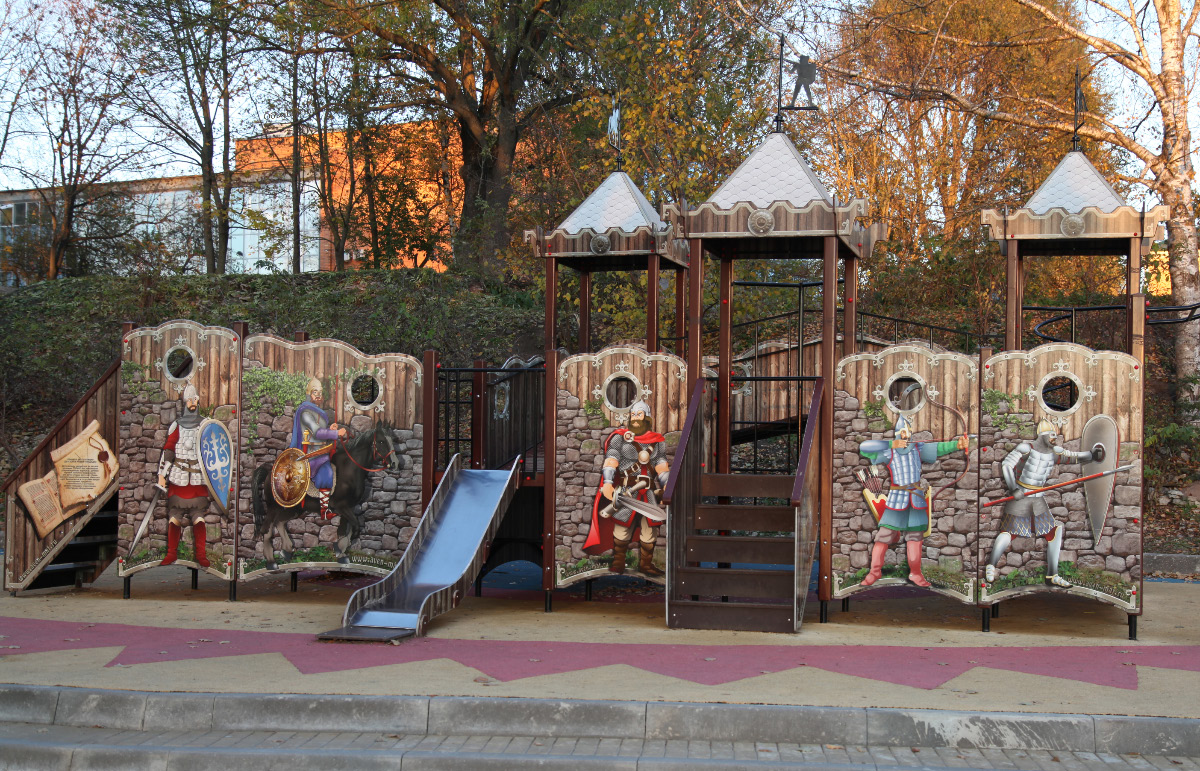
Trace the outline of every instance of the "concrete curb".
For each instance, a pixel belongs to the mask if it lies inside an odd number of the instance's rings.
[[[1182,574],[1200,574],[1200,554],[1177,554],[1145,553],[1143,557],[1143,572],[1158,572]]]
[[[1029,713],[986,713],[940,710],[640,702],[505,698],[183,693],[170,694],[46,686],[0,685],[0,722],[85,726],[130,730],[324,731],[391,732],[404,734],[638,738],[648,740],[751,741],[783,743],[882,746],[931,746],[984,749],[1034,749],[1066,751],[1200,756],[1200,719]]]

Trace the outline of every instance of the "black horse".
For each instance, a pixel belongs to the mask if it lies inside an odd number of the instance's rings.
[[[335,471],[335,483],[330,495],[328,509],[340,516],[336,546],[336,559],[341,565],[350,562],[345,552],[361,531],[362,505],[369,499],[371,488],[368,473],[378,471],[396,473],[401,470],[401,461],[395,450],[392,427],[385,422],[378,422],[372,429],[345,440],[339,439],[330,461]],[[272,542],[272,530],[281,536],[284,561],[291,561],[294,546],[286,527],[287,521],[320,511],[318,498],[305,496],[300,504],[291,508],[280,506],[270,489],[271,461],[256,467],[252,479],[252,498],[255,522],[255,536],[262,539],[262,550],[269,570],[278,569]]]

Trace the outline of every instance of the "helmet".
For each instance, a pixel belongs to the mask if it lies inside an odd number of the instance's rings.
[[[323,393],[323,387],[321,381],[315,377],[311,377],[308,383],[305,391],[306,395],[310,395],[315,391],[319,393]]]
[[[199,401],[197,389],[190,382],[185,388],[182,395],[183,401],[186,403],[190,401]]]
[[[894,425],[894,434],[898,437],[902,430],[906,430],[912,432],[912,425],[904,415],[899,415]]]
[[[651,408],[645,401],[640,399],[629,407],[631,413],[636,412],[642,412],[645,416],[650,417],[652,416]]]
[[[1052,438],[1057,436],[1057,431],[1051,423],[1047,419],[1043,418],[1038,423],[1036,429],[1037,435],[1049,434]]]

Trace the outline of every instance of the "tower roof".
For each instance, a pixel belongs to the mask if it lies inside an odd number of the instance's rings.
[[[1046,214],[1050,209],[1061,208],[1070,213],[1078,213],[1088,207],[1095,207],[1108,215],[1127,204],[1082,152],[1070,151],[1062,160],[1029,200],[1025,207],[1036,214]]]
[[[654,232],[665,229],[666,225],[645,197],[626,173],[619,171],[613,173],[574,210],[557,229],[573,236],[588,228],[599,234],[614,228],[630,233],[641,227],[648,227]]]
[[[832,197],[794,145],[783,133],[771,133],[745,160],[707,201],[720,208],[729,209],[741,202],[748,202],[759,208],[765,208],[776,201],[784,201],[800,209],[816,199],[832,205]]]

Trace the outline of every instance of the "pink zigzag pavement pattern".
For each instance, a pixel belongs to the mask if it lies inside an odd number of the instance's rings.
[[[0,656],[121,646],[122,650],[106,666],[115,666],[272,653],[280,653],[304,675],[441,659],[453,660],[502,682],[528,677],[580,671],[613,664],[631,664],[644,670],[704,685],[716,685],[805,666],[916,688],[934,689],[977,666],[1133,690],[1138,688],[1137,665],[1200,672],[1200,646],[1072,646],[974,647],[707,645],[625,644],[618,646],[599,643],[471,640],[427,638],[406,641],[399,646],[323,643],[304,633],[158,628],[144,626],[0,618]],[[905,667],[894,665],[902,656]]]

